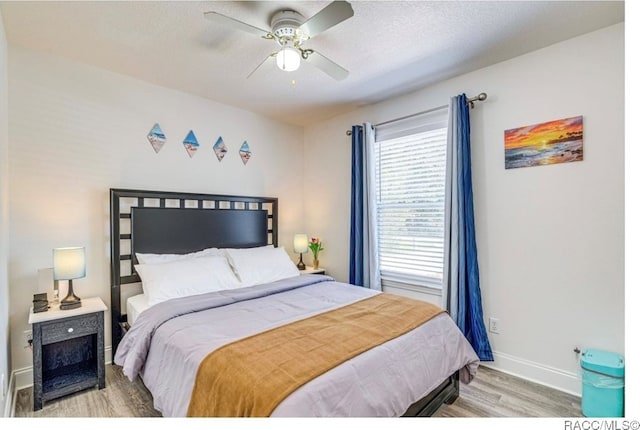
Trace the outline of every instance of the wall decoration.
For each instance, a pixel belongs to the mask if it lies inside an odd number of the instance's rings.
[[[193,131],[191,129],[190,131],[183,141],[183,144],[186,150],[190,157],[194,157],[193,156],[199,147],[199,144],[195,135]]]
[[[213,149],[219,161],[223,159],[227,152],[227,147],[222,138],[223,137],[219,137],[215,144],[213,145]]]
[[[148,133],[147,138],[152,146],[155,152],[158,153],[162,148],[166,141],[166,137],[160,126],[156,123]]]
[[[239,151],[240,156],[242,160],[245,165],[249,160],[251,156],[251,151],[247,141],[244,141]]]
[[[504,132],[505,146],[505,169],[574,162],[583,160],[583,116],[574,117],[556,120],[538,124],[511,129]]]

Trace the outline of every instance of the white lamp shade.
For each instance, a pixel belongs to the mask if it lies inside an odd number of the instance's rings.
[[[86,272],[85,247],[70,247],[68,248],[57,248],[53,250],[53,264],[54,280],[67,280],[81,278],[86,276]]]
[[[294,237],[294,252],[297,253],[307,253],[308,251],[308,236],[305,234],[295,234]]]
[[[284,47],[276,54],[276,63],[279,68],[284,71],[294,71],[298,69],[301,61],[299,52],[294,48],[288,47]]]

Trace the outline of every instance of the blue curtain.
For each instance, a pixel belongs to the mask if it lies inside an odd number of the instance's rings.
[[[370,123],[365,123],[361,126],[357,125],[352,127],[351,205],[350,240],[350,266],[349,283],[356,285],[378,290],[382,290],[378,265],[377,246],[377,232],[374,166],[374,146],[375,140],[374,129]]]
[[[362,226],[364,211],[363,198],[364,200],[363,185],[363,136],[363,126],[356,125],[352,127],[352,139],[351,148],[352,152],[351,163],[351,209],[350,232],[350,260],[349,283],[354,285],[363,286],[364,271],[363,251],[363,243],[364,239],[363,235]]]
[[[482,361],[493,361],[493,356],[484,323],[477,257],[472,184],[469,110],[466,95],[462,94],[451,99],[447,148],[447,175],[445,196],[445,259],[443,293],[444,305]]]

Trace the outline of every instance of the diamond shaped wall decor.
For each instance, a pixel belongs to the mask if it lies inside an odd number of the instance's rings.
[[[244,141],[239,151],[240,156],[242,160],[245,165],[249,160],[251,156],[251,151],[247,141]]]
[[[156,153],[158,153],[162,148],[166,141],[166,137],[160,126],[156,123],[148,133],[147,138]]]
[[[199,144],[195,135],[193,131],[191,129],[190,131],[183,141],[183,144],[186,150],[190,157],[194,157],[193,156],[199,147]]]
[[[222,161],[227,152],[227,147],[222,138],[223,137],[219,137],[216,142],[213,146],[213,149],[219,161]]]

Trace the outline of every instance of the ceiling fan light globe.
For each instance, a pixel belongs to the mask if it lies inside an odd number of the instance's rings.
[[[284,47],[277,53],[276,57],[276,61],[277,67],[284,71],[293,71],[297,70],[300,66],[300,56],[298,51],[294,48],[288,47]]]

